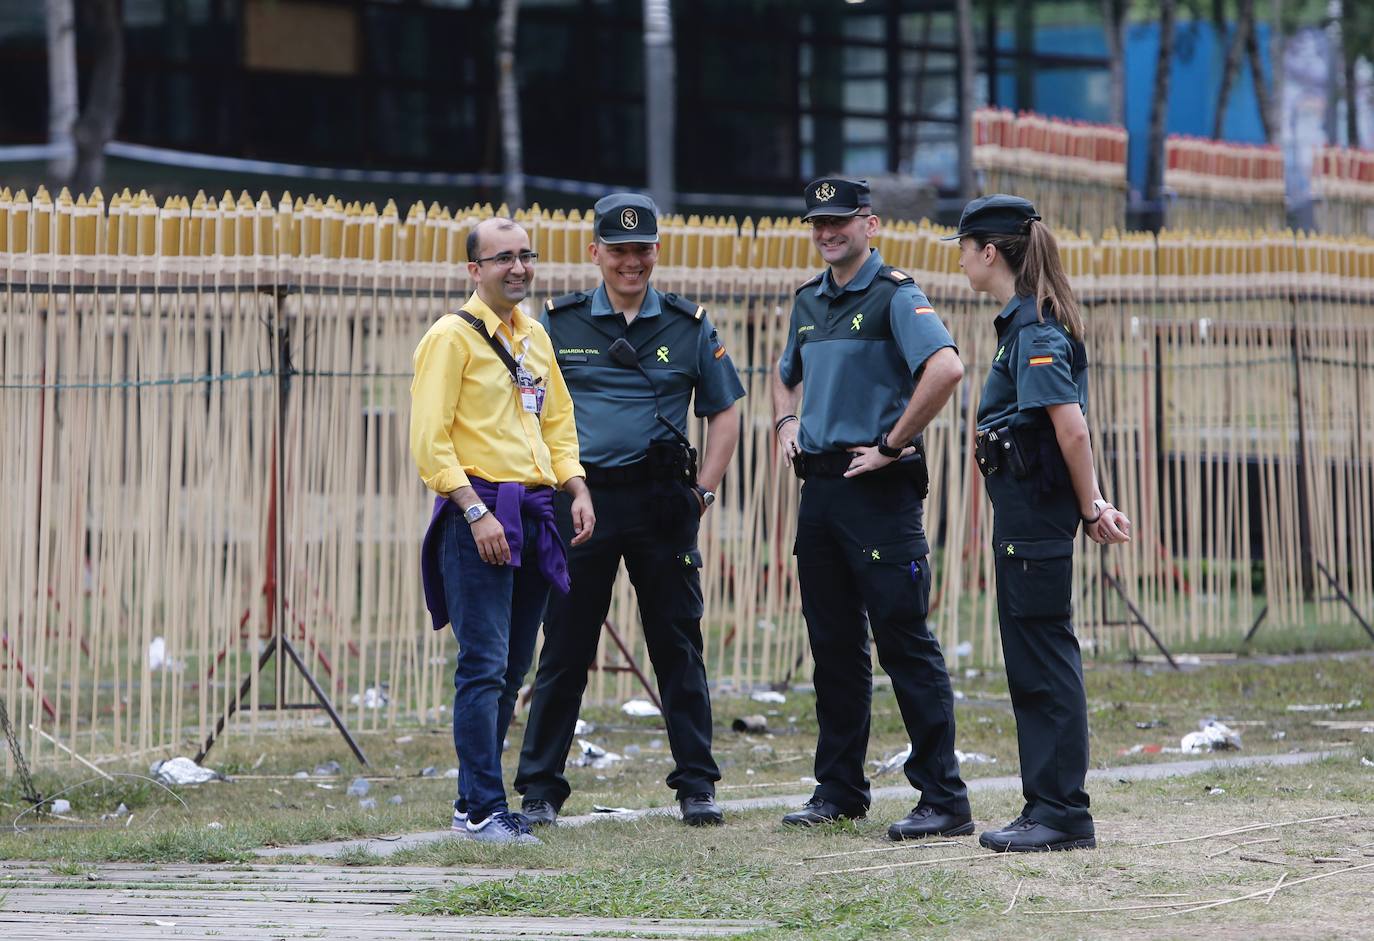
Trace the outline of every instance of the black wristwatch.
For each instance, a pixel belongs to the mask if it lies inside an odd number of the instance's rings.
[[[883,456],[892,459],[897,459],[901,457],[903,448],[897,447],[891,447],[888,442],[888,434],[884,433],[881,437],[877,446],[878,452]]]

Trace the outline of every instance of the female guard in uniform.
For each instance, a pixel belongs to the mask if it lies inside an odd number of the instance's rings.
[[[1073,544],[1080,524],[1097,544],[1128,541],[1131,521],[1101,497],[1086,422],[1086,358],[1080,309],[1060,262],[1056,241],[1029,201],[1014,196],[988,195],[967,204],[958,229],[960,264],[974,290],[992,295],[1005,306],[995,320],[997,345],[978,411],[976,456],[994,508],[993,536],[1000,631],[1016,722],[1025,807],[1006,827],[981,833],[980,844],[996,851],[1037,851],[1093,848],[1097,844],[1084,783],[1088,764],[1088,729],[1080,650],[1070,622]]]

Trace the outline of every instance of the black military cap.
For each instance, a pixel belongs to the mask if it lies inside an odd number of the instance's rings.
[[[991,194],[972,200],[964,207],[956,234],[945,239],[950,240],[969,235],[1017,235],[1026,233],[1028,222],[1041,219],[1032,203],[1021,197],[1003,194]]]
[[[813,181],[807,185],[804,194],[807,209],[803,219],[809,219],[816,216],[850,217],[871,206],[870,189],[866,180],[848,180],[840,178],[822,178]]]
[[[598,240],[608,244],[637,243],[655,243],[659,241],[657,226],[657,207],[650,197],[634,193],[614,193],[602,198],[595,203],[594,209],[595,215],[594,232]]]

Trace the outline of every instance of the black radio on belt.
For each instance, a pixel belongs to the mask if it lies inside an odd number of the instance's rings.
[[[1028,469],[1018,442],[1009,426],[977,432],[975,455],[981,475],[987,477],[1005,468],[1017,479],[1025,479],[1028,475]]]
[[[689,445],[676,441],[657,439],[649,442],[646,454],[646,461],[651,479],[664,480],[680,480],[690,486],[696,483],[697,463],[698,451]]]

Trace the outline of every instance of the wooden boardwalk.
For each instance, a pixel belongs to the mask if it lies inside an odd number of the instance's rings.
[[[384,938],[490,941],[606,941],[628,937],[677,941],[700,941],[731,936],[766,925],[760,922],[701,920],[400,915],[393,910],[412,893],[524,874],[516,870],[302,866],[92,865],[90,875],[62,876],[41,863],[0,864],[0,936],[7,941],[67,941],[74,938],[102,938],[111,941],[147,941],[176,938],[263,941],[329,938],[333,941],[373,941]]]

